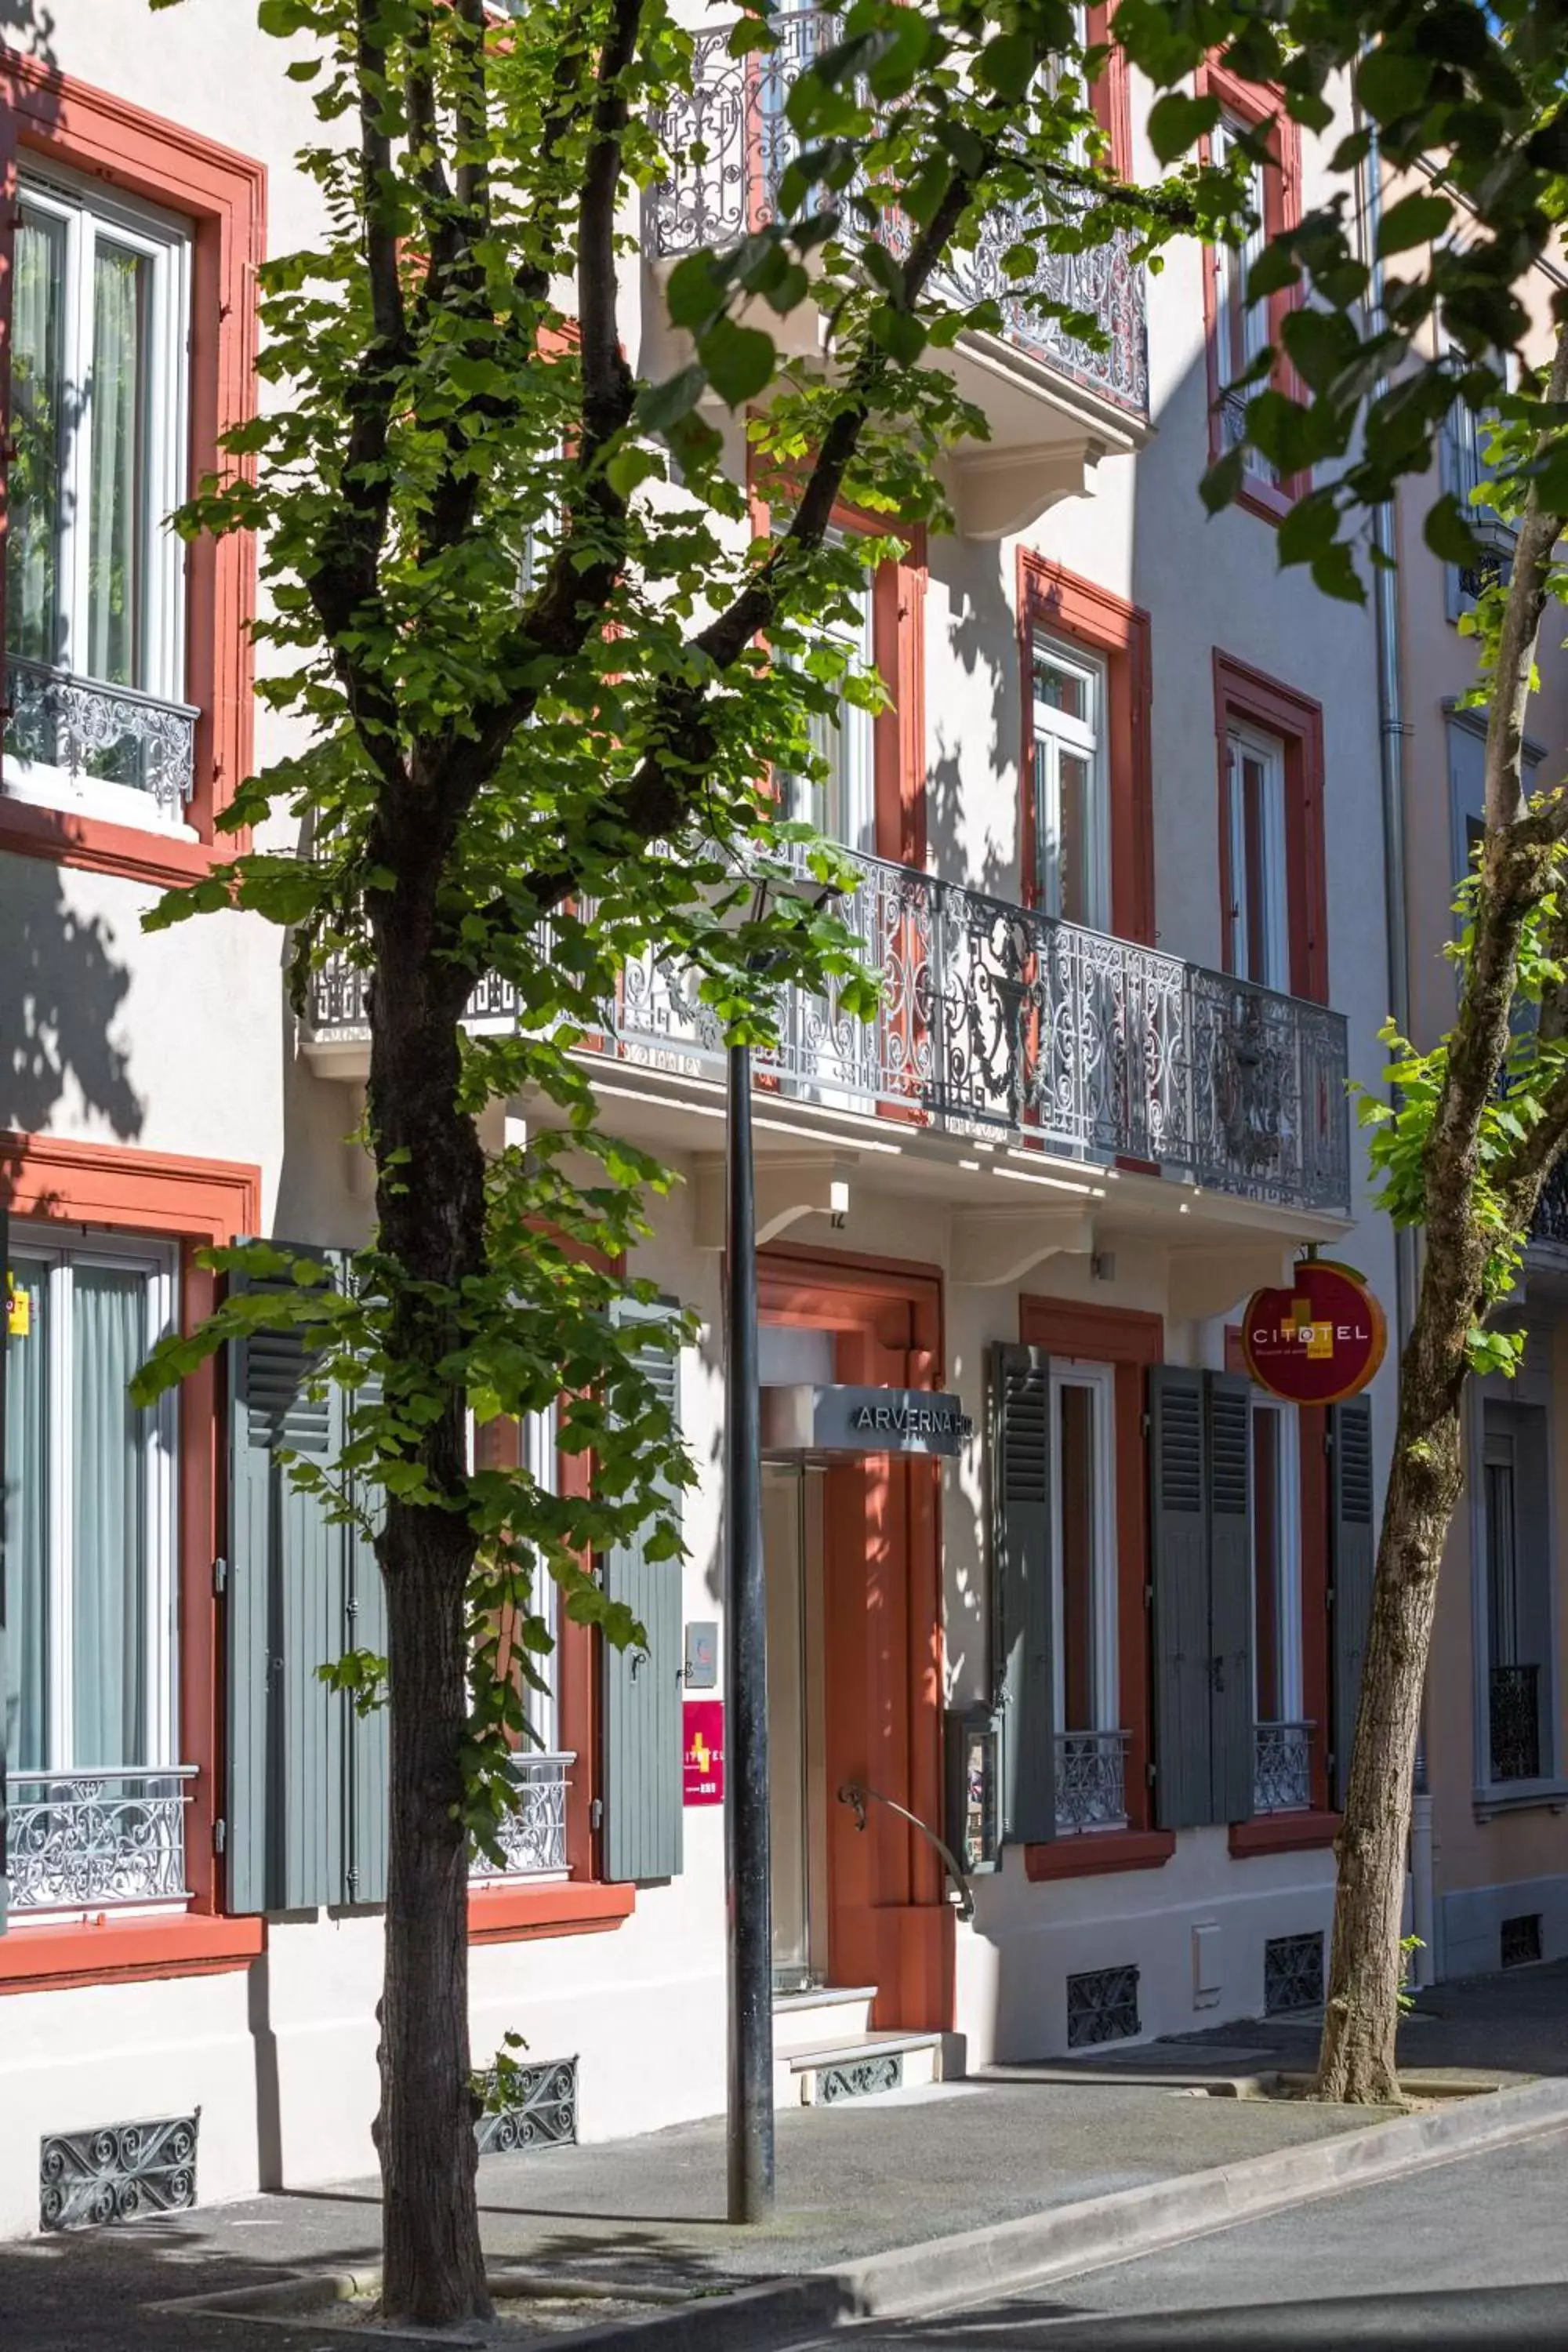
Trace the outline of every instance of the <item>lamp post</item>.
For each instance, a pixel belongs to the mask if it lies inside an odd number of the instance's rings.
[[[750,1047],[733,1043],[728,1047],[725,1559],[728,1575],[726,1660],[727,1748],[726,1855],[729,1988],[728,2098],[728,2212],[731,2222],[755,2223],[772,2216],[774,2193],[772,2003],[771,1884],[765,1591],[761,1513],[761,1450]]]

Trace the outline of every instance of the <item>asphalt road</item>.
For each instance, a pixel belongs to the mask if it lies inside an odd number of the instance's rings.
[[[834,2338],[835,2352],[1089,2352],[1240,2351],[1252,2346],[1335,2352],[1342,2347],[1420,2346],[1426,2352],[1506,2347],[1511,2352],[1568,2352],[1568,2133],[1556,2133],[1484,2157],[1467,2158],[1384,2187],[1318,2201],[1132,2262],[938,2318],[855,2329]]]

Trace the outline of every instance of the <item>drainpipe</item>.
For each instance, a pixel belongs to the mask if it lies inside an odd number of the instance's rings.
[[[1373,544],[1381,560],[1373,568],[1378,679],[1387,971],[1390,1013],[1401,1036],[1409,1036],[1411,1028],[1406,882],[1404,745],[1409,730],[1403,712],[1399,580],[1394,567],[1396,519],[1392,500],[1374,508],[1372,519]],[[1411,1853],[1413,1931],[1422,1941],[1414,1957],[1414,1979],[1418,1987],[1434,1981],[1435,1904],[1432,1802],[1427,1784],[1427,1697],[1424,1689],[1412,1807]],[[1363,217],[1370,275],[1370,304],[1373,324],[1382,326],[1385,273],[1377,248],[1382,210],[1381,153],[1375,123],[1366,123],[1371,142],[1363,166]],[[1417,1275],[1416,1234],[1404,1227],[1394,1234],[1395,1328],[1400,1361],[1411,1329]],[[1383,392],[1386,380],[1379,378],[1373,398]]]

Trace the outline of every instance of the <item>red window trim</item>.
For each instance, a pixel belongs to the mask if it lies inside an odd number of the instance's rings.
[[[544,1885],[496,1885],[471,1889],[468,1900],[468,1942],[477,1945],[613,1931],[634,1913],[637,1889],[629,1885],[573,1882]]]
[[[1324,803],[1323,717],[1321,704],[1215,647],[1213,654],[1218,795],[1221,963],[1229,970],[1232,953],[1232,905],[1236,897],[1231,875],[1227,796],[1227,730],[1233,717],[1249,720],[1281,740],[1285,757],[1287,887],[1290,937],[1290,992],[1321,1004],[1330,1002]]]
[[[1132,163],[1130,78],[1125,51],[1111,45],[1101,73],[1090,89],[1090,107],[1101,129],[1108,134],[1110,144],[1106,161],[1113,176],[1124,180],[1130,176]],[[1108,45],[1114,6],[1101,0],[1086,10],[1086,27],[1089,46]]]
[[[1157,1866],[1174,1850],[1174,1834],[1158,1831],[1151,1821],[1148,1774],[1152,1737],[1148,1614],[1145,1603],[1149,1560],[1146,1445],[1143,1430],[1147,1368],[1164,1360],[1164,1324],[1160,1314],[1079,1304],[1027,1293],[1019,1298],[1020,1339],[1055,1355],[1110,1363],[1115,1367],[1115,1477],[1117,1507],[1119,1662],[1122,1726],[1130,1734],[1126,1762],[1127,1829],[1103,1836],[1079,1834],[1026,1848],[1026,1866],[1030,1878],[1057,1878]]]
[[[192,481],[218,468],[220,432],[251,414],[256,397],[254,275],[264,251],[266,176],[263,165],[15,51],[0,47],[0,452],[5,445],[11,283],[18,158],[32,151],[182,214],[194,228],[190,404]],[[248,534],[197,542],[186,554],[186,695],[202,711],[195,730],[195,779],[188,821],[200,837],[194,842],[0,799],[0,848],[82,868],[169,885],[188,881],[248,844],[246,835],[216,836],[214,821],[251,770],[254,659],[248,629],[255,609],[255,551]],[[0,647],[3,644],[3,565],[0,562]],[[0,500],[0,554],[5,520]]]
[[[900,537],[907,542],[902,556],[878,566],[872,579],[872,657],[890,697],[889,707],[876,717],[873,733],[875,855],[890,862],[923,869],[926,855],[925,601],[928,583],[927,538],[924,524],[903,524],[838,500],[832,509],[831,527],[848,535]],[[753,537],[766,537],[772,527],[765,464],[747,446],[747,490]],[[784,474],[773,477],[790,495],[798,495],[799,485]]]
[[[1034,636],[1040,630],[1082,646],[1102,657],[1106,667],[1111,929],[1122,938],[1152,946],[1156,939],[1151,706],[1151,621],[1147,612],[1025,547],[1018,554],[1019,670],[1023,735],[1020,789],[1021,897],[1026,906],[1037,901],[1032,672]]]
[[[1215,62],[1200,67],[1194,78],[1196,94],[1218,99],[1223,110],[1252,125],[1266,124],[1276,169],[1264,174],[1264,229],[1269,238],[1300,223],[1303,205],[1300,129],[1285,110],[1284,92],[1272,86],[1250,84]],[[1223,454],[1218,405],[1221,390],[1218,375],[1219,248],[1213,245],[1203,247],[1202,270],[1208,408],[1208,453],[1211,465]],[[1275,525],[1310,487],[1310,475],[1291,478],[1276,485],[1245,472],[1235,503]],[[1287,289],[1268,298],[1269,339],[1278,351],[1282,320],[1300,299],[1297,291]],[[1300,398],[1301,387],[1293,369],[1282,357],[1277,361],[1273,381],[1279,389]],[[1213,152],[1207,135],[1199,143],[1200,159],[1207,164]]]
[[[211,1563],[221,1552],[222,1488],[217,1369],[211,1361],[185,1380],[180,1399],[179,1683],[180,1760],[199,1767],[186,1816],[187,1881],[193,1898],[186,1913],[144,1923],[114,1921],[47,1930],[15,1922],[0,1944],[0,1980],[97,1981],[100,1976],[169,1974],[244,1964],[260,1946],[258,1921],[220,1918],[221,1891],[212,1840],[224,1758],[219,1641]],[[215,1305],[216,1276],[190,1262],[192,1248],[229,1244],[260,1224],[261,1174],[257,1167],[9,1132],[0,1134],[0,1193],[13,1216],[174,1238],[183,1243],[179,1291],[182,1328],[192,1329]]]

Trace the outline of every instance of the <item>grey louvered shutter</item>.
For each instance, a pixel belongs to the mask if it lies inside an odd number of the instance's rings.
[[[1349,1774],[1364,1656],[1370,1627],[1375,1560],[1371,1402],[1363,1396],[1329,1409],[1331,1559],[1333,1645],[1332,1738],[1334,1802],[1342,1809]]]
[[[1149,1374],[1155,1816],[1159,1827],[1173,1829],[1205,1824],[1213,1819],[1211,1767],[1208,1479],[1204,1374],[1184,1368],[1157,1365]]]
[[[343,1530],[330,1523],[323,1502],[298,1491],[278,1454],[287,1449],[330,1463],[342,1448],[342,1399],[336,1391],[318,1402],[303,1394],[311,1360],[302,1333],[298,1329],[255,1333],[230,1349],[230,1516],[227,1601],[227,1736],[226,1817],[229,1910],[239,1913],[274,1912],[345,1900],[346,1701],[321,1681],[318,1668],[342,1654],[346,1604]],[[252,1287],[242,1271],[232,1277],[236,1287]]]
[[[5,1443],[6,1419],[6,1359],[9,1346],[8,1210],[0,1202],[0,1934],[5,1933],[8,1908],[7,1840],[8,1812],[6,1789],[9,1676],[6,1646],[6,1607],[5,1535],[6,1493]]]
[[[601,1574],[607,1598],[625,1602],[647,1633],[647,1649],[604,1643],[604,1870],[609,1881],[643,1883],[679,1875],[683,1861],[682,1764],[683,1729],[682,1561],[679,1559],[648,1560],[645,1542],[656,1522],[648,1521],[631,1543],[615,1546],[605,1555]],[[639,1361],[680,1429],[679,1356],[653,1346],[637,1350]],[[624,1300],[616,1308],[618,1321],[647,1321],[659,1311]],[[678,1491],[667,1496],[666,1508],[679,1521],[681,1498]]]
[[[390,1765],[388,1711],[384,1704],[362,1716],[350,1701],[345,1707],[344,1730],[347,1742],[345,1897],[351,1904],[384,1904],[386,1896]],[[373,1539],[356,1527],[342,1529],[345,1545],[345,1647],[385,1656],[387,1648],[387,1622],[384,1580]],[[380,1402],[379,1383],[370,1382],[358,1392],[368,1405]],[[378,1528],[384,1505],[377,1494],[372,1515]],[[356,1480],[355,1496],[363,1505],[366,1498],[363,1485]]]
[[[1252,1557],[1250,1496],[1250,1385],[1245,1377],[1213,1371],[1205,1376],[1208,1427],[1210,1721],[1211,1725],[1211,1821],[1223,1824],[1249,1819],[1254,1808],[1254,1710]]]
[[[997,1342],[992,1347],[988,1394],[993,1517],[992,1588],[994,1695],[1001,1712],[998,1823],[1003,1842],[1038,1843],[1056,1835],[1050,1507],[1049,1360],[1044,1349]]]

